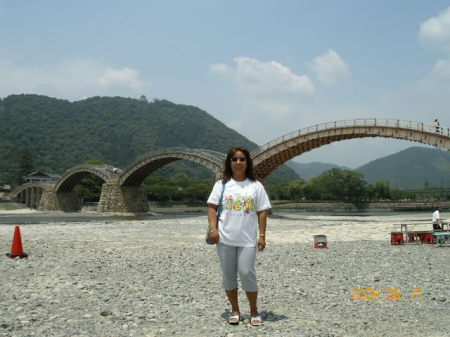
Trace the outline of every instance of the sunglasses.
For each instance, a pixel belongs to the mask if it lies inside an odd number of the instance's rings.
[[[242,162],[246,162],[247,158],[246,160],[246,157],[232,157],[231,160],[233,162],[239,162],[237,161]]]

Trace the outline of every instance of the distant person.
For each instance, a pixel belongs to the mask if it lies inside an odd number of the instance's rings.
[[[440,230],[443,228],[441,227],[442,221],[440,217],[440,210],[438,207],[434,213],[433,212],[432,220],[433,226],[433,230]]]
[[[264,250],[266,244],[265,240],[267,216],[267,211],[271,206],[268,196],[262,184],[254,179],[252,160],[249,153],[246,149],[239,147],[230,149],[225,160],[225,166],[222,179],[216,182],[208,199],[208,220],[211,240],[217,244],[217,251],[222,272],[222,284],[231,306],[231,313],[228,319],[228,323],[234,325],[240,324],[240,310],[238,300],[238,284],[237,280],[238,274],[243,289],[246,293],[250,306],[250,324],[257,327],[263,323],[257,308],[258,285],[256,277],[256,252]],[[219,205],[223,206],[218,220],[216,211]]]
[[[436,133],[440,133],[440,124],[438,120],[439,119],[435,119],[433,125],[435,128]]]

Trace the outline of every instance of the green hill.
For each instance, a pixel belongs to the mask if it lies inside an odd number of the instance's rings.
[[[370,162],[354,170],[363,173],[365,178],[369,183],[373,183],[379,180],[384,179],[389,181],[391,187],[401,189],[410,189],[428,187],[450,187],[450,153],[442,150],[422,147],[412,147],[391,155]],[[302,179],[307,180],[335,167],[343,169],[349,169],[332,164],[316,162],[308,163],[298,163],[291,161],[286,164],[295,171]]]
[[[257,145],[202,110],[193,106],[175,104],[165,100],[156,100],[152,102],[136,99],[117,97],[94,97],[74,102],[36,95],[12,95],[0,100],[0,171],[9,178],[17,171],[18,159],[23,150],[28,148],[32,150],[38,170],[62,173],[70,167],[94,159],[101,160],[108,164],[123,168],[140,156],[151,151],[167,147],[179,147],[202,148],[225,152],[232,146],[241,145],[252,151]],[[167,175],[177,172],[185,172],[197,178],[211,175],[208,171],[198,165],[185,162],[176,162],[160,170]],[[272,179],[297,179],[295,172],[286,167],[281,167],[271,175]]]
[[[391,187],[401,189],[409,189],[426,187],[450,187],[450,153],[446,151],[421,147],[412,147],[395,154],[372,161],[354,170],[364,174],[365,179],[370,183],[380,179],[384,179],[389,180]]]

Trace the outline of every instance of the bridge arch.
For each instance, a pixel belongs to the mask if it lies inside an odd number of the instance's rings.
[[[63,192],[69,192],[73,190],[74,186],[80,182],[84,178],[89,175],[93,175],[98,177],[106,182],[114,178],[119,176],[119,170],[109,165],[88,165],[78,165],[73,167],[68,170],[56,181],[55,185],[55,189],[56,193]]]
[[[226,155],[222,153],[214,151],[202,149],[172,148],[166,148],[144,155],[136,160],[124,170],[124,173],[119,177],[119,186],[132,186],[136,187],[141,185],[145,178],[158,169],[172,162],[179,160],[185,160],[197,163],[209,169],[217,176],[221,173]]]
[[[339,141],[357,138],[375,137],[392,138],[406,140],[434,146],[446,150],[450,150],[450,128],[436,128],[435,126],[414,121],[407,121],[395,119],[354,119],[324,123],[305,128],[289,133],[271,141],[254,150],[251,154],[253,159],[255,175],[259,179],[263,179],[281,164],[301,154],[327,144]]]
[[[69,169],[56,181],[54,185],[44,190],[43,196],[38,209],[49,211],[59,210],[66,211],[81,211],[82,203],[77,193],[73,189],[82,179],[90,175],[96,176],[103,180],[105,183],[112,180],[120,175],[121,171],[120,170],[109,165],[89,165],[85,164],[75,166]]]

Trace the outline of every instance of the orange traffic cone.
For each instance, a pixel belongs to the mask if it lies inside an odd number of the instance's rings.
[[[28,254],[24,253],[23,250],[21,237],[20,230],[19,226],[16,226],[15,228],[11,253],[5,254],[9,257],[13,259],[18,258],[22,259],[28,257]]]

